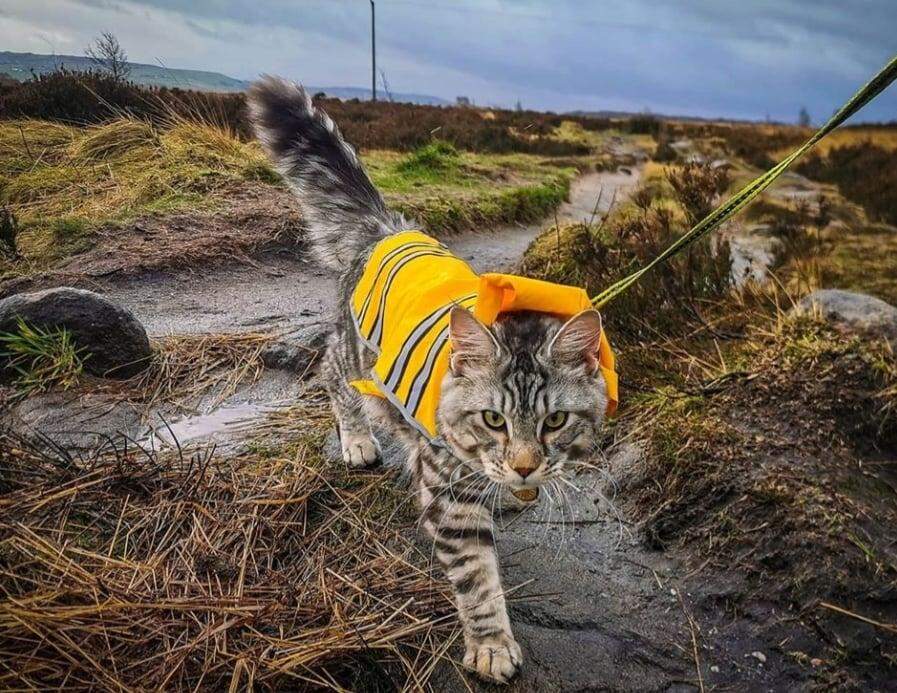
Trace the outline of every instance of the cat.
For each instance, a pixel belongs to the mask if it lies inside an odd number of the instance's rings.
[[[407,448],[407,464],[422,513],[421,525],[434,543],[434,552],[452,587],[464,638],[463,665],[488,680],[504,684],[518,672],[524,657],[512,633],[495,548],[491,510],[497,493],[510,489],[521,499],[532,500],[542,485],[549,484],[596,452],[603,419],[610,400],[608,374],[597,361],[602,329],[599,312],[588,308],[564,320],[549,313],[524,310],[500,313],[488,327],[463,305],[449,306],[446,318],[450,357],[438,388],[434,437],[385,397],[363,395],[353,383],[370,378],[377,356],[374,344],[360,334],[357,290],[382,242],[419,228],[387,208],[356,155],[331,119],[316,107],[301,85],[267,76],[252,86],[247,97],[255,134],[298,199],[307,225],[311,253],[321,264],[340,273],[338,313],[321,365],[322,379],[328,389],[340,439],[343,461],[352,468],[378,463],[382,451],[372,431],[372,420],[384,425]],[[416,253],[446,261],[447,251],[433,240],[431,249]]]

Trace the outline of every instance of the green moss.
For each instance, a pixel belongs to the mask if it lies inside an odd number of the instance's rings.
[[[376,187],[384,193],[389,204],[406,215],[419,221],[425,230],[433,234],[447,233],[468,229],[487,229],[498,224],[525,223],[542,219],[566,199],[575,169],[569,166],[569,162],[556,162],[549,158],[523,154],[495,155],[459,152],[450,145],[438,142],[426,146],[407,156],[395,152],[373,151],[363,154],[364,163]]]

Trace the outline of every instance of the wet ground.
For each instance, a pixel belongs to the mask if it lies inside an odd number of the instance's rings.
[[[605,477],[580,476],[562,497],[545,497],[525,513],[501,512],[498,537],[505,584],[511,592],[510,615],[527,660],[520,676],[506,691],[689,691],[735,684],[737,690],[788,690],[785,662],[771,654],[754,632],[750,619],[736,619],[707,609],[721,587],[702,583],[701,575],[688,571],[676,553],[648,550],[612,502],[614,483]],[[102,287],[109,296],[132,309],[153,336],[190,333],[275,331],[295,340],[306,340],[326,327],[335,299],[334,278],[291,253],[271,253],[249,266],[148,274]],[[302,394],[303,386],[292,373],[268,369],[260,382],[219,404],[197,407],[196,413],[140,424],[143,437],[158,446],[188,443],[240,441],[248,425]],[[451,248],[481,270],[510,270],[542,225],[504,227],[488,233],[468,233],[445,239]],[[639,171],[585,175],[574,184],[570,201],[557,213],[560,220],[586,220],[603,210],[637,183]],[[748,237],[736,239],[734,256],[739,274],[761,279],[774,253]],[[71,407],[84,411],[85,402],[48,401],[43,408],[43,431],[78,420],[100,428],[99,419],[71,418]],[[446,666],[437,673],[434,682],[438,690],[490,689]],[[638,448],[622,446],[611,453],[607,468],[611,478],[625,478],[627,468],[638,456]],[[109,408],[110,426],[120,420],[135,424],[132,413]],[[27,405],[40,414],[39,397]]]
[[[525,664],[519,676],[507,689],[514,692],[610,690],[629,691],[697,690],[689,625],[677,595],[684,569],[674,557],[646,550],[625,518],[619,517],[609,499],[613,494],[613,484],[595,475],[580,475],[562,496],[540,498],[536,506],[518,514],[508,511],[499,514],[497,538],[504,582],[511,594],[509,607],[513,630],[524,651]],[[463,689],[458,673],[446,667],[436,677],[437,690],[447,691]],[[637,450],[624,446],[611,456],[610,467],[622,467]],[[490,688],[466,676],[468,684],[486,690]]]

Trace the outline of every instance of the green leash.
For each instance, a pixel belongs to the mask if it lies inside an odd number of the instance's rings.
[[[616,282],[599,294],[591,299],[594,306],[600,308],[623,292],[643,275],[712,231],[741,211],[786,170],[792,163],[803,155],[814,145],[875,98],[897,78],[897,56],[895,56],[809,139],[800,147],[771,169],[754,180],[704,218],[647,265]]]

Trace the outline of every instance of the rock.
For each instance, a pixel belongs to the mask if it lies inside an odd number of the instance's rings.
[[[300,375],[305,375],[318,361],[323,353],[326,342],[327,332],[323,329],[310,329],[301,334],[296,341],[274,341],[266,345],[262,350],[260,355],[265,366],[271,369],[288,371]]]
[[[731,276],[734,286],[739,287],[750,281],[760,283],[766,280],[770,269],[784,253],[785,247],[781,239],[774,236],[769,235],[769,226],[759,224],[742,228],[739,233],[728,238],[731,258]]]
[[[762,664],[767,661],[766,655],[759,651],[753,651],[750,656],[756,659]]]
[[[151,355],[151,349],[145,329],[130,311],[91,291],[62,287],[37,292],[16,294],[0,300],[0,332],[12,332],[16,330],[18,317],[36,328],[64,328],[72,334],[75,344],[89,354],[84,365],[86,372],[107,377],[126,378],[142,371],[146,366]]]
[[[826,320],[873,337],[882,337],[897,343],[897,308],[878,298],[860,293],[835,289],[816,290],[803,298],[797,307],[801,311],[818,311]]]

